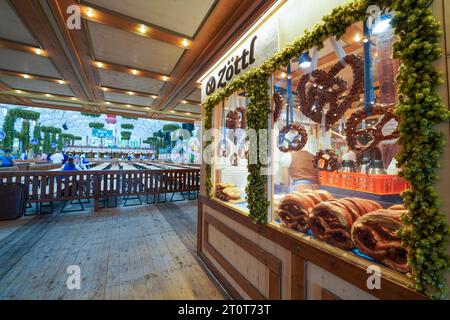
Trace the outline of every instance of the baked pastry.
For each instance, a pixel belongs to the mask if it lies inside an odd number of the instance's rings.
[[[295,192],[288,194],[279,201],[277,213],[284,225],[291,229],[297,230],[305,233],[309,228],[309,218],[311,211],[314,207],[314,206],[323,201],[322,199],[328,199],[333,197],[328,191],[318,192],[323,190],[306,190],[302,192]]]
[[[241,193],[242,193],[240,189],[236,187],[225,187],[222,192],[227,196],[228,196],[230,200],[236,200],[240,199]]]
[[[350,249],[354,246],[351,240],[351,228],[354,222],[360,217],[368,213],[382,208],[380,204],[370,200],[359,198],[343,198],[341,199],[333,199],[322,202],[314,207],[309,218],[309,225],[314,236],[318,239],[336,246],[343,249]]]
[[[397,231],[402,227],[401,216],[404,211],[398,210],[380,209],[365,215],[356,220],[352,227],[351,234],[352,240],[355,246],[362,252],[397,271],[406,273],[411,270],[407,263],[407,257],[408,249],[402,246],[401,238],[397,235]]]

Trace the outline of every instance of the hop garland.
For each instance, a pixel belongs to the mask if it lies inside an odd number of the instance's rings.
[[[399,85],[399,101],[396,111],[402,120],[399,124],[401,151],[396,158],[402,170],[400,174],[410,182],[411,188],[402,195],[408,212],[403,216],[404,227],[400,231],[404,244],[411,248],[408,255],[408,260],[413,270],[412,275],[416,289],[433,298],[442,298],[447,294],[447,288],[444,274],[449,268],[449,257],[445,254],[447,238],[450,232],[444,213],[440,209],[440,201],[434,186],[437,179],[435,169],[439,167],[439,162],[445,142],[443,135],[434,130],[435,125],[449,120],[449,110],[442,103],[435,88],[442,83],[440,71],[431,63],[442,55],[439,43],[441,32],[440,24],[435,20],[429,7],[431,1],[417,0],[403,0],[395,2],[392,8],[397,12],[392,21],[400,40],[394,44],[394,55],[403,62],[397,77]]]
[[[399,165],[402,169],[401,175],[410,182],[411,189],[401,194],[408,212],[403,218],[405,226],[400,232],[404,244],[412,248],[408,257],[416,290],[426,293],[429,297],[438,298],[446,296],[447,290],[444,272],[449,269],[450,261],[445,252],[445,244],[450,231],[445,219],[445,215],[440,210],[440,201],[434,186],[436,179],[435,169],[439,167],[439,161],[444,145],[443,135],[434,130],[435,125],[449,120],[449,111],[442,103],[435,87],[441,83],[441,73],[431,63],[442,55],[439,45],[441,32],[439,23],[433,18],[430,6],[433,0],[354,0],[336,8],[328,15],[324,16],[321,23],[306,31],[292,43],[259,66],[234,79],[224,88],[215,92],[204,101],[205,114],[205,130],[212,129],[213,107],[238,90],[246,90],[249,97],[249,104],[246,115],[249,127],[255,129],[267,127],[269,102],[267,78],[281,67],[287,65],[293,57],[297,57],[303,52],[314,47],[321,49],[326,39],[334,35],[338,40],[354,22],[365,20],[367,6],[375,4],[384,9],[390,9],[396,12],[393,23],[400,40],[394,44],[395,57],[401,60],[402,64],[397,79],[399,90],[399,103],[395,111],[402,120],[399,127],[402,149],[397,158]],[[260,171],[262,167],[259,158],[257,164],[248,166],[249,175],[246,189],[248,197],[249,209],[254,222],[265,222],[267,218],[267,193],[265,188],[266,180]],[[211,165],[206,164],[206,185],[207,195],[211,198]],[[204,146],[207,147],[213,142],[207,141]]]

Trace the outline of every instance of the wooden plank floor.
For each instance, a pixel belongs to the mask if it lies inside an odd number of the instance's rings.
[[[223,299],[227,297],[216,283],[212,281],[201,267],[196,256],[196,228],[197,201],[192,201],[99,210],[95,215],[92,211],[49,215],[32,218],[28,217],[16,221],[0,222],[0,299]],[[68,265],[78,265],[81,270],[81,290],[69,290],[66,285],[68,276],[67,269]]]

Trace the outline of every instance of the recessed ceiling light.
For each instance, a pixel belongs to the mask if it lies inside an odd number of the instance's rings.
[[[175,111],[173,110],[169,111],[172,113],[175,113]]]
[[[86,15],[91,18],[94,16],[94,12],[92,8],[88,8],[86,12]]]
[[[47,93],[47,94],[44,95],[47,97],[52,97],[52,95]]]
[[[191,115],[191,113],[187,112],[186,115]]]
[[[36,48],[38,49],[35,49],[35,53],[38,55],[42,55],[43,53],[43,52],[40,48]]]
[[[130,95],[134,95],[135,93],[131,91],[128,91],[127,94]]]
[[[284,72],[281,73],[281,77],[282,79],[286,78],[286,73]]]
[[[189,41],[187,39],[183,39],[182,41],[182,45],[185,47],[188,47],[189,45]]]
[[[25,74],[24,73],[23,78],[28,79],[31,77],[27,74]]]
[[[131,107],[131,105],[129,104],[125,105],[128,107]]]
[[[76,101],[78,99],[75,97],[71,97],[71,100]]]
[[[184,104],[185,104],[189,103],[185,100],[180,101]]]
[[[162,80],[164,81],[168,81],[169,79],[170,78],[166,76],[162,76]]]
[[[159,98],[157,97],[159,96],[155,95],[150,96],[154,99]]]
[[[143,34],[144,34],[146,33],[148,28],[147,27],[146,25],[141,24],[139,27],[139,32]]]
[[[150,110],[150,108],[149,107],[145,107],[146,110]]]
[[[138,70],[134,69],[132,69],[131,72],[133,75],[137,75],[138,74]]]
[[[58,80],[58,83],[62,85],[66,83],[65,82],[64,80]]]
[[[97,67],[102,68],[103,68],[103,63],[101,62],[96,62]]]
[[[104,91],[108,91],[109,89],[105,87],[100,88]]]
[[[22,91],[20,90],[15,90],[16,93],[22,93]]]
[[[105,102],[106,105],[110,105],[111,103],[107,101],[108,102]]]
[[[361,36],[358,32],[354,37],[354,41],[356,42],[360,42],[361,40]]]

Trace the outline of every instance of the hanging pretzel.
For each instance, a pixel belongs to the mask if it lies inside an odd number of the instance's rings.
[[[293,140],[288,143],[288,147],[283,145],[279,146],[279,150],[282,152],[298,151],[302,149],[303,149],[307,142],[308,138],[307,132],[305,128],[299,123],[298,122],[294,122],[284,127],[280,130],[280,134],[285,134],[293,130],[297,132],[297,134]]]
[[[337,154],[332,150],[327,148],[324,152],[324,150],[319,150],[314,157],[313,162],[313,167],[316,169],[323,171],[335,171],[339,169],[340,165]]]
[[[345,131],[346,135],[347,143],[350,149],[357,152],[363,152],[368,151],[374,148],[382,141],[395,139],[399,137],[399,133],[398,128],[389,134],[385,136],[382,130],[385,124],[394,119],[399,123],[400,118],[394,114],[394,104],[386,107],[374,105],[370,107],[370,112],[366,113],[364,109],[359,110],[352,114],[347,122]],[[381,115],[382,117],[374,126],[359,130],[356,129],[361,122],[371,115]],[[358,145],[358,137],[366,134],[371,137],[370,142],[365,145]]]
[[[240,128],[244,129],[246,127],[245,116],[246,109],[243,107],[239,107],[234,111],[231,110],[227,113],[226,118],[226,128],[231,129],[235,129]]]
[[[275,92],[273,96],[274,100],[273,120],[275,122],[277,122],[279,119],[281,115],[282,110],[286,102],[284,98],[280,93],[276,92]]]
[[[325,119],[325,127],[327,131],[338,121],[351,106],[353,102],[358,101],[361,95],[364,91],[364,63],[362,58],[356,55],[352,54],[344,57],[343,61],[351,67],[353,75],[353,83],[348,93],[344,94],[348,89],[347,83],[341,78],[336,75],[345,68],[343,63],[339,62],[332,66],[328,72],[321,70],[315,70],[310,74],[304,74],[297,85],[298,100],[301,112],[316,123],[322,123],[322,113],[326,112]],[[340,96],[343,96],[343,100],[339,102]],[[328,110],[323,109],[328,105]]]

